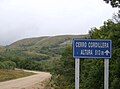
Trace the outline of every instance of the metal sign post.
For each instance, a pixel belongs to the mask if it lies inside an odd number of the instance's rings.
[[[81,59],[75,59],[75,89],[79,89],[79,60]]]
[[[109,59],[104,59],[104,89],[109,89]]]
[[[106,59],[104,61],[105,70],[104,68],[104,89],[109,89],[109,58],[111,58],[112,48],[112,42],[111,40],[95,39],[80,39],[76,38],[78,39],[73,39],[73,56],[75,59],[75,89],[79,89],[79,58],[102,58]]]

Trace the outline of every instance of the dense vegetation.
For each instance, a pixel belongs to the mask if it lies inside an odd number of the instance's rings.
[[[75,71],[74,66],[74,60],[72,56],[72,50],[71,46],[67,46],[63,53],[62,52],[62,57],[58,60],[55,62],[53,66],[54,66],[52,70],[52,76],[53,74],[52,78],[52,82],[51,80],[52,83],[52,86],[56,89],[74,89],[74,69]]]
[[[119,89],[120,87],[120,52],[120,22],[119,24],[120,18],[116,18],[116,20],[109,20],[104,22],[104,25],[99,28],[94,28],[89,31],[90,38],[95,39],[111,39],[112,41],[112,59],[110,59],[110,89]],[[71,47],[67,47],[63,53],[61,58],[57,63],[56,61],[56,65],[52,72],[53,73],[52,80],[52,84],[55,88],[56,89],[74,89],[74,59],[72,57],[72,47],[70,46]],[[104,63],[103,59],[82,59],[81,62],[80,67],[81,65],[80,89],[103,89],[104,83],[103,84],[104,78],[103,80],[104,70]]]
[[[30,38],[24,39],[16,42],[10,45],[4,47],[0,47],[0,69],[14,69],[15,67],[23,69],[35,70],[46,71],[51,71],[52,67],[52,66],[56,60],[60,58],[62,52],[66,45],[71,44],[72,44],[72,41],[70,41],[74,38],[82,38],[86,36],[87,35],[64,35],[62,36],[46,37]]]

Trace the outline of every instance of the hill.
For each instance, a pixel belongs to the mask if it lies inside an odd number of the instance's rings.
[[[88,36],[86,35],[60,35],[58,36],[46,36],[42,37],[28,38],[17,41],[9,45],[4,47],[5,48],[0,48],[0,53],[1,51],[0,55],[10,57],[18,57],[36,60],[42,60],[54,58],[60,56],[60,54],[65,47],[67,45],[72,44],[72,39],[75,38],[84,38]]]

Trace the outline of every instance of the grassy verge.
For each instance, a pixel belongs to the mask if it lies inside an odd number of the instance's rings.
[[[15,79],[28,76],[35,74],[30,72],[25,72],[21,70],[1,70],[0,68],[0,82],[9,80],[14,79]]]
[[[44,89],[54,89],[51,85],[51,79],[49,79],[44,81],[43,82],[44,86],[45,84]]]

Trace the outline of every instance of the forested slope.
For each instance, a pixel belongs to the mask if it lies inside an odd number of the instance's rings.
[[[63,50],[67,45],[71,45],[72,43],[72,39],[75,38],[84,38],[89,36],[87,35],[61,35],[59,36],[49,36],[43,37],[29,38],[23,39],[15,42],[11,44],[4,47],[0,47],[0,56],[1,68],[8,69],[10,68],[11,69],[11,64],[15,64],[12,66],[14,69],[14,67],[27,69],[38,70],[49,71],[49,69],[51,69],[53,62],[54,61],[60,58],[61,54]],[[8,66],[6,68],[6,62]],[[14,62],[16,63],[13,63]]]

